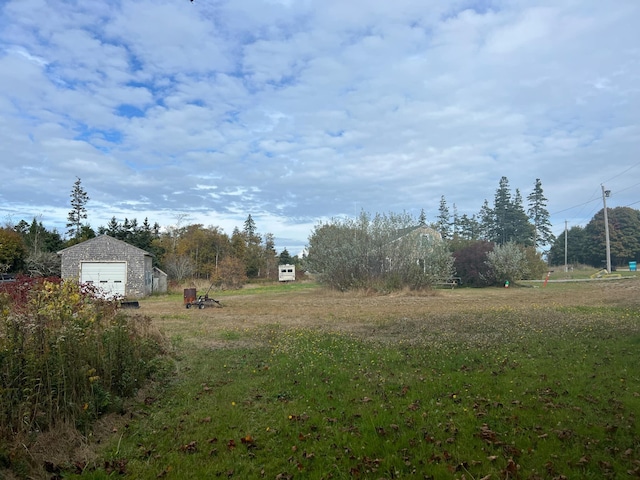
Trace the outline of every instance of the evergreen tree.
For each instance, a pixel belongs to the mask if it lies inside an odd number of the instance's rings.
[[[152,228],[146,216],[141,227],[138,231],[136,237],[136,246],[145,250],[149,251],[154,237]]]
[[[512,197],[507,177],[502,176],[494,198],[494,206],[492,210],[493,224],[489,230],[489,239],[499,245],[503,245],[510,241],[521,245],[531,246],[533,241],[533,227],[529,222],[524,209],[521,193],[517,188],[514,196]]]
[[[453,211],[452,230],[452,234],[455,238],[458,234],[460,219],[457,208],[455,202],[453,205]]]
[[[478,214],[479,220],[479,236],[478,238],[482,240],[491,241],[493,236],[493,232],[495,229],[495,224],[494,213],[489,204],[487,199],[485,199],[483,205],[480,210]]]
[[[249,277],[260,277],[261,269],[264,264],[264,260],[261,245],[262,238],[257,232],[256,224],[250,213],[244,223],[243,233],[244,241],[245,239],[246,250],[244,259],[246,268],[246,275]]]
[[[74,238],[78,239],[83,236],[83,220],[87,219],[86,205],[90,199],[88,195],[81,185],[81,179],[77,177],[70,195],[71,199],[71,210],[68,215],[67,221],[67,233]]]
[[[419,217],[418,222],[419,226],[425,226],[427,225],[427,221],[426,214],[424,208],[422,208]]]
[[[579,264],[583,264],[587,263],[585,255],[585,246],[587,242],[584,228],[580,226],[573,226],[566,232],[561,233],[554,241],[549,250],[548,257],[548,261],[550,265],[564,265],[565,259],[565,234],[567,239],[566,244],[566,251],[567,263],[572,265]]]
[[[547,200],[544,195],[540,178],[536,180],[533,191],[527,197],[529,207],[527,213],[534,226],[535,231],[534,236],[534,247],[538,248],[549,245],[550,246],[554,243],[555,237],[552,232],[549,212],[546,208],[547,204]]]
[[[282,265],[292,264],[293,263],[293,259],[290,254],[286,248],[285,247],[281,253],[280,252],[279,259],[279,264]]]
[[[528,246],[532,246],[533,244],[535,232],[534,226],[530,223],[524,208],[522,196],[519,189],[516,190],[510,214],[510,224],[512,233],[511,239],[518,244]]]
[[[277,253],[275,247],[275,236],[271,233],[266,233],[264,236],[264,250],[263,250],[265,270],[265,276],[268,278],[275,277],[277,274],[277,263],[278,265]]]
[[[493,218],[494,222],[490,234],[490,240],[500,245],[504,244],[511,240],[512,233],[510,224],[510,220],[512,209],[512,202],[511,193],[507,177],[503,176],[500,180],[499,185],[494,197]]]
[[[29,224],[22,219],[14,228],[15,231],[21,234],[26,248],[29,254],[36,254],[42,251],[47,251],[45,244],[46,238],[48,233],[42,224],[37,222],[36,218],[34,217],[31,224]]]
[[[258,244],[260,243],[260,239],[257,234],[257,230],[255,222],[250,213],[244,223],[243,233],[244,233],[247,245]]]
[[[99,233],[108,235],[115,238],[119,238],[121,229],[121,226],[114,215],[109,222],[106,227],[99,227]]]
[[[437,230],[441,235],[443,239],[447,239],[451,238],[451,219],[449,210],[444,195],[442,195],[440,201],[438,217],[435,225]]]
[[[466,214],[463,214],[458,221],[458,225],[457,229],[459,237],[464,240],[476,240],[480,239],[481,231],[481,227],[479,223],[475,214],[470,217]]]

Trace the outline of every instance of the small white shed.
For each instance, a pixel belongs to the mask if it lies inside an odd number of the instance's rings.
[[[279,265],[278,269],[279,275],[278,273],[278,278],[280,282],[295,281],[295,265],[287,264],[282,264],[284,265]]]

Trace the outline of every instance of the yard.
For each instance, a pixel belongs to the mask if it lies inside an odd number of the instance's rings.
[[[175,373],[141,394],[125,416],[111,415],[102,421],[91,438],[59,443],[58,452],[49,449],[50,463],[67,478],[106,478],[117,474],[135,478],[320,478],[429,478],[492,479],[640,478],[640,429],[635,419],[640,410],[640,278],[631,279],[537,285],[532,287],[438,290],[421,295],[405,292],[383,296],[327,291],[313,284],[293,284],[256,287],[217,295],[224,308],[186,309],[179,294],[148,298],[134,314],[148,315],[169,340],[175,355]]]

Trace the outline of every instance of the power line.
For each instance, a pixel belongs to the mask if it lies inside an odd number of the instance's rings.
[[[580,204],[570,207],[564,209],[551,214],[549,215],[554,216],[560,213],[562,213],[569,210],[580,207],[599,200],[598,198],[594,198],[594,199],[589,200],[581,204]]]
[[[640,164],[640,162],[637,163],[631,166],[619,174],[614,176],[607,180],[601,183],[608,183],[612,180],[619,177]]]
[[[579,204],[575,205],[550,214],[550,216],[554,216],[561,213],[580,207],[584,206],[591,203],[600,200],[596,197]],[[614,179],[618,178],[626,173],[630,170],[640,165],[640,162],[635,163],[620,173],[601,183],[603,184],[607,183]],[[637,186],[640,185],[640,183],[635,184],[616,191],[616,193],[619,193]],[[629,205],[633,205],[639,202],[635,202]]]
[[[637,186],[640,185],[640,183],[636,183],[636,184],[626,187],[622,189],[616,189],[616,193],[622,192],[628,190]]]

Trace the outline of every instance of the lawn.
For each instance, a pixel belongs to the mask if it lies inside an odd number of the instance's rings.
[[[175,374],[142,393],[125,416],[111,416],[99,426],[111,434],[96,435],[73,464],[59,465],[65,478],[176,478],[303,479],[358,478],[384,479],[407,478],[509,479],[636,478],[640,476],[640,429],[636,418],[640,410],[640,279],[549,284],[545,287],[441,290],[421,295],[406,292],[385,296],[330,292],[311,284],[276,285],[214,295],[225,307],[185,310],[181,294],[144,300],[138,313],[149,315],[170,340],[175,357]]]

